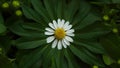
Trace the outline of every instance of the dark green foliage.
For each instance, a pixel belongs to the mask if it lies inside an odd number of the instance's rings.
[[[1,0],[0,3],[0,34],[0,68],[91,68],[95,65],[99,67],[100,68],[119,68],[120,64],[119,65],[118,60],[120,60],[120,0],[18,0],[19,4],[20,3],[19,7],[14,7],[11,3],[15,0]],[[58,20],[56,19],[64,19],[65,21],[69,21],[72,26],[73,24],[73,29],[75,29],[73,40],[75,40],[66,48],[62,48],[62,50],[58,50],[57,48],[51,48],[52,43],[47,43],[46,38],[48,37],[45,33],[45,28],[49,26],[47,25],[54,20]],[[3,3],[7,2],[10,6],[7,8],[2,7]],[[19,9],[22,13],[21,15],[17,15],[15,12]]]

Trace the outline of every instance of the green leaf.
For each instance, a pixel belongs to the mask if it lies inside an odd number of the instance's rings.
[[[31,0],[31,2],[35,10],[43,17],[44,17],[44,19],[48,24],[50,22],[49,17],[47,13],[47,11],[43,6],[42,2],[38,0]]]
[[[39,61],[33,64],[32,65],[30,68],[40,68],[41,66],[42,61]]]
[[[65,51],[65,57],[67,58],[69,67],[67,68],[75,68],[73,64],[73,61],[75,60],[72,59],[67,51]]]
[[[82,39],[95,39],[104,35],[108,34],[110,31],[111,30],[108,30],[106,26],[105,26],[99,22],[96,22],[92,24],[83,29],[78,30],[74,31],[76,32],[75,35],[76,33],[75,38]]]
[[[108,33],[110,31],[94,31],[92,32],[93,31],[86,33],[82,33],[76,34],[76,37],[79,38],[88,39],[97,38]]]
[[[0,34],[6,31],[7,30],[5,25],[4,24],[0,24]]]
[[[117,60],[118,59],[120,58],[120,39],[118,39],[119,37],[118,36],[116,37],[115,35],[111,34],[106,36],[105,37],[100,39],[100,41],[102,45],[106,50],[109,56]]]
[[[82,46],[86,48],[94,53],[99,54],[97,53],[104,54],[106,53],[103,47],[98,43],[87,42],[83,41],[85,42],[79,42],[75,41],[74,44],[78,45],[80,47],[81,46],[82,48]]]
[[[69,57],[68,53],[65,53],[66,56],[68,61],[69,68],[74,68],[74,67],[70,58]]]
[[[0,47],[2,47],[3,51],[2,49],[3,54],[7,54],[9,51],[11,47],[11,43],[12,45],[11,40],[11,36],[6,35],[4,36],[0,36]]]
[[[0,24],[4,24],[4,22],[1,12],[0,15]]]
[[[42,18],[41,18],[40,14],[39,14],[35,11],[27,6],[23,5],[22,4],[22,9],[24,13],[25,16],[29,19],[31,19],[41,24],[41,26],[45,26],[43,25],[45,24],[41,23]]]
[[[57,1],[56,4],[57,2],[56,9],[56,14],[58,18],[62,19],[63,17],[63,13],[64,9],[63,9],[65,5],[65,1],[63,0],[55,0]]]
[[[17,40],[16,45],[19,49],[30,49],[38,47],[42,45],[46,44],[46,39],[40,40],[41,39],[37,39],[27,38],[28,39],[24,38],[19,38],[21,39]]]
[[[82,20],[87,16],[90,11],[91,7],[89,3],[88,3],[83,0],[80,0],[82,1],[78,3],[80,3],[79,6],[79,11],[77,15],[76,13],[76,16],[72,19],[74,20],[72,24],[75,25],[79,24],[81,20]],[[83,8],[83,6],[84,6],[84,7]]]
[[[6,31],[7,29],[5,25],[4,26],[4,21],[2,16],[0,12],[0,34]]]
[[[57,68],[61,68],[61,55],[60,51],[57,51],[57,52],[54,56]]]
[[[28,30],[24,29],[22,24],[20,24],[24,22],[22,21],[18,21],[13,24],[14,25],[9,26],[9,29],[16,34],[21,36],[28,37],[37,37],[41,38],[45,37],[44,32],[37,31],[33,30]]]
[[[0,54],[0,68],[13,68],[12,63],[11,64],[7,57],[5,57]]]
[[[32,30],[42,32],[46,31],[45,30],[45,28],[43,27],[39,27],[42,26],[38,23],[23,23],[21,24],[24,29]]]
[[[120,1],[120,0],[112,0],[112,3],[118,3],[119,5]]]
[[[104,4],[108,4],[112,3],[112,0],[97,0],[95,1],[100,2]]]
[[[97,16],[92,13],[89,13],[83,20],[79,21],[79,26],[78,26],[73,29],[79,30],[77,29],[82,29],[88,26],[89,25],[90,25],[96,22],[97,21],[101,20],[101,18]]]
[[[43,54],[44,54],[44,52],[48,46],[47,45],[43,47],[41,47],[28,54],[24,55],[20,61],[19,62],[19,68],[30,68],[32,64],[33,64],[38,61],[39,61],[43,60],[41,59]]]
[[[54,8],[52,4],[53,4],[52,0],[51,1],[49,0],[43,0],[44,2],[45,7],[52,21],[53,19],[54,21],[55,17],[54,12],[55,14]]]
[[[64,59],[64,55],[62,59],[61,57],[61,64],[62,68],[70,68],[68,66],[68,62],[67,62],[65,57]]]
[[[88,63],[86,64],[95,65],[93,64],[100,66],[104,66],[99,60],[88,51],[82,48],[81,49],[77,49],[77,48],[71,45],[70,48],[70,49],[74,54],[75,55],[81,59],[82,61]]]
[[[73,1],[70,1],[70,3],[66,5],[69,7],[66,7],[65,12],[65,19],[71,22],[73,20],[74,16],[76,13],[79,7],[79,1],[75,0],[71,0]]]
[[[41,27],[41,24],[37,23],[23,23],[21,24],[23,28],[31,30],[39,31],[40,32],[44,32],[45,31],[44,28]]]
[[[48,45],[49,47],[46,49],[43,55],[42,59],[44,60],[42,61],[42,68],[49,68],[51,64],[52,55],[53,55],[53,53],[55,54],[55,52],[51,53],[51,51],[54,51],[54,49],[51,49],[50,45]],[[50,53],[51,53],[51,56]],[[48,54],[49,54],[49,55]]]

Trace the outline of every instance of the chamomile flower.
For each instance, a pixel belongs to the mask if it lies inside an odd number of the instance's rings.
[[[72,36],[73,38],[75,36],[74,31],[76,30],[72,29],[72,25],[70,25],[69,21],[64,22],[66,21],[64,19],[60,20],[62,19],[58,19],[56,22],[54,19],[52,23],[49,23],[49,27],[45,28],[46,32],[45,30],[45,35],[48,35],[48,38],[46,39],[47,43],[52,43],[52,48],[58,47],[57,48],[59,49],[57,50],[61,50],[64,46],[64,48],[67,48],[67,46],[70,46],[70,43],[73,42]]]
[[[104,67],[104,65],[98,57],[96,57],[97,54],[101,54],[101,55],[105,53],[104,49],[101,44],[97,41],[101,36],[107,34],[109,30],[105,30],[104,25],[99,23],[102,21],[100,16],[95,14],[90,10],[92,10],[91,5],[87,2],[83,0],[41,0],[30,0],[31,6],[27,6],[27,5],[23,3],[21,7],[22,7],[22,11],[24,15],[26,20],[21,20],[16,24],[15,22],[12,26],[11,24],[10,30],[16,34],[21,36],[20,39],[17,40],[15,44],[16,44],[17,48],[22,49],[27,49],[32,50],[30,54],[25,54],[25,58],[21,59],[20,68],[24,67],[25,66],[28,68],[37,62],[41,65],[38,67],[51,68],[55,67],[58,68],[71,68],[69,67],[76,68],[83,68],[89,66],[94,65],[93,68]],[[81,63],[84,62],[83,64],[85,64],[88,66],[80,66],[80,64]],[[44,63],[40,63],[36,60],[40,60]],[[30,61],[32,63],[30,63],[26,65],[25,64]],[[31,57],[34,55],[36,57]],[[53,2],[55,3],[57,4],[53,4]],[[78,63],[79,62],[80,60],[80,63]]]

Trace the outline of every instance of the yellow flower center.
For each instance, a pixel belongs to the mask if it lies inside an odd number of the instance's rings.
[[[57,28],[55,31],[55,37],[60,40],[61,39],[63,39],[65,37],[66,33],[64,29],[62,28]]]

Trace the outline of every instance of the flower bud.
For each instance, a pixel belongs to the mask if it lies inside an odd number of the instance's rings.
[[[118,33],[118,29],[116,28],[114,28],[112,29],[113,33]]]
[[[108,15],[104,15],[103,18],[103,20],[108,21],[109,20],[109,16]]]
[[[98,68],[98,66],[94,65],[93,68]]]
[[[17,16],[22,16],[22,11],[20,10],[16,10],[15,13]]]
[[[2,8],[9,8],[9,4],[6,2],[2,4]]]
[[[116,62],[119,64],[120,64],[120,59]]]
[[[16,0],[14,0],[12,3],[13,6],[16,7],[20,7],[20,2]]]
[[[0,54],[2,54],[2,48],[0,48]]]

